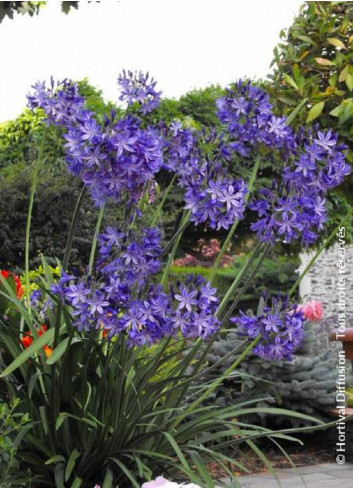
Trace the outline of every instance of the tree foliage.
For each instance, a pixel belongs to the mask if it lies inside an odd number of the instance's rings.
[[[353,155],[351,147],[353,140],[353,11],[352,2],[329,2],[316,1],[304,3],[299,15],[288,30],[281,32],[282,41],[275,49],[273,62],[274,72],[270,77],[268,88],[279,113],[287,115],[297,106],[301,106],[294,123],[298,127],[319,122],[321,128],[326,129],[332,128],[349,147],[348,158],[353,163]],[[340,189],[347,199],[351,196],[353,181],[352,176]]]
[[[31,265],[36,266],[39,261],[39,253],[61,258],[64,250],[70,222],[81,186],[81,182],[67,172],[61,130],[55,127],[46,128],[41,121],[42,116],[40,111],[33,113],[26,109],[18,118],[0,125],[0,218],[2,225],[0,231],[0,248],[1,268],[22,268],[24,261],[23,253],[32,168],[37,156],[38,148],[45,134],[45,158],[39,172],[39,182],[35,198],[31,229]],[[91,210],[90,206],[85,206],[82,212],[78,234],[75,240],[72,258],[75,265],[79,266],[87,260],[90,250],[91,233],[94,228],[97,212]],[[81,93],[87,98],[88,107],[96,111],[101,119],[113,108],[112,104],[103,102],[102,93],[88,84],[86,79],[79,83]],[[106,220],[118,211],[108,207]]]
[[[32,17],[38,14],[41,8],[46,5],[47,2],[43,1],[5,1],[0,3],[0,24],[7,16],[10,20],[14,18],[14,14],[17,13],[24,15],[29,15]],[[73,8],[78,9],[79,1],[61,1],[61,9],[63,13],[67,14]]]

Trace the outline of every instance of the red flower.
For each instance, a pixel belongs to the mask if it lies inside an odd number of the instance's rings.
[[[19,299],[21,298],[24,292],[21,282],[18,276],[14,274],[9,274],[11,273],[9,271],[5,270],[0,270],[1,275],[6,279],[9,278],[10,275],[12,276],[15,282],[16,288],[16,294]]]
[[[21,342],[25,349],[29,347],[32,343],[33,341],[33,337],[29,334],[27,333],[22,337]],[[37,332],[38,336],[42,336],[47,330],[48,328],[46,324],[42,324],[37,330]],[[52,351],[52,350],[48,345],[44,345],[43,349],[47,358],[51,355]]]
[[[23,344],[24,348],[28,348],[32,343],[33,342],[33,338],[29,335],[25,335],[21,340],[22,344]]]
[[[44,332],[46,332],[48,328],[47,328],[46,324],[42,324],[38,329],[38,331],[37,329],[38,336],[42,336]]]

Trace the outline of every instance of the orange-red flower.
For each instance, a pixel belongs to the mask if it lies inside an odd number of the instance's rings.
[[[46,357],[49,358],[53,351],[52,348],[51,348],[47,345],[43,347]]]
[[[29,347],[32,343],[33,341],[33,337],[29,333],[25,333],[27,334],[24,334],[21,340],[21,342],[25,349]],[[47,330],[48,329],[46,324],[42,324],[36,331],[38,336],[42,336]],[[50,356],[53,350],[48,345],[44,345],[43,349],[47,358]]]
[[[21,282],[18,276],[9,272],[10,271],[4,270],[0,270],[1,275],[5,278],[7,279],[10,275],[12,276],[15,282],[16,288],[16,294],[19,299],[21,298],[24,292]]]
[[[33,340],[33,339],[29,334],[28,336],[27,334],[22,337],[21,341],[24,347],[27,348],[32,344]]]

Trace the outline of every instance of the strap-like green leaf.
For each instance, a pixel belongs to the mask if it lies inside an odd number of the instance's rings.
[[[52,365],[60,359],[61,357],[65,352],[70,339],[71,338],[67,337],[59,343],[57,347],[54,349],[49,357],[46,362],[48,365]]]
[[[4,377],[10,374],[20,366],[27,360],[30,358],[38,351],[46,345],[52,342],[54,337],[54,328],[50,328],[50,329],[37,339],[26,349],[0,374],[0,377]]]
[[[54,463],[54,464],[58,462],[65,462],[66,460],[64,456],[62,455],[57,454],[52,457],[45,462],[45,465],[49,465]]]
[[[80,452],[76,449],[75,449],[71,452],[65,471],[65,482],[69,479],[73,469],[74,468],[76,459],[80,456]]]

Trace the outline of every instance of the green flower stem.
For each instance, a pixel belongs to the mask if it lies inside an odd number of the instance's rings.
[[[220,316],[227,304],[231,296],[233,295],[247,271],[249,270],[250,266],[256,258],[262,246],[262,243],[258,242],[255,247],[251,253],[249,260],[245,262],[242,268],[232,284],[225,295],[218,308],[217,312],[217,316],[220,317]]]
[[[175,173],[171,181],[166,189],[165,189],[163,197],[157,208],[153,218],[152,220],[151,227],[153,228],[156,224],[159,218],[162,211],[162,209],[169,193],[175,182],[177,175]]]
[[[237,305],[239,301],[253,279],[256,273],[262,264],[263,261],[266,255],[269,245],[268,243],[264,248],[259,260],[258,261],[252,270],[249,277],[246,280],[244,284],[231,305],[228,309],[222,320],[221,328],[227,323],[234,309]]]
[[[243,351],[221,376],[214,380],[208,389],[206,389],[202,395],[197,398],[194,402],[190,404],[188,408],[184,411],[182,415],[178,417],[174,423],[172,424],[171,429],[175,429],[186,416],[194,410],[206,399],[212,394],[215,390],[239,365],[249,353],[250,353],[260,340],[260,335],[250,343],[248,345]]]
[[[98,237],[100,230],[101,225],[103,216],[104,214],[105,207],[104,205],[100,208],[99,212],[96,225],[94,236],[92,243],[89,261],[88,270],[90,274],[92,271],[94,260],[97,244]]]
[[[178,230],[173,237],[169,242],[163,253],[165,253],[171,243],[173,243],[173,247],[169,255],[167,263],[164,269],[163,275],[161,281],[161,285],[164,287],[166,283],[172,263],[178,246],[183,232],[189,224],[189,219],[192,211],[189,211],[185,214],[184,212],[181,222],[180,226]]]
[[[220,263],[223,256],[227,250],[230,242],[233,237],[239,223],[237,219],[233,224],[226,238],[214,264],[211,269],[209,280],[211,284],[217,272]],[[247,203],[253,189],[254,182],[258,171],[261,160],[260,155],[257,155],[254,165],[253,169],[248,185],[248,192],[245,197],[245,201]]]
[[[68,237],[66,243],[64,254],[62,267],[64,271],[67,271],[73,241],[74,235],[79,217],[79,214],[81,210],[83,203],[85,197],[87,192],[87,188],[88,187],[84,186],[81,191],[75,208],[72,220],[70,226]]]
[[[189,223],[189,219],[191,215],[191,210],[189,210],[186,214],[186,216],[184,212],[179,228],[172,238],[169,241],[163,250],[161,256],[163,256],[167,253],[168,253],[174,242],[185,230],[188,227]]]
[[[320,255],[329,244],[333,240],[337,233],[340,227],[344,225],[352,215],[353,209],[350,209],[343,219],[335,228],[330,235],[325,241],[315,254],[306,267],[289,292],[289,297],[292,295],[300,284],[302,280]]]
[[[82,189],[77,202],[76,205],[71,223],[63,257],[62,270],[66,271],[68,266],[72,245],[74,235],[79,216],[87,190],[85,186]],[[55,331],[54,335],[53,348],[57,347],[59,336],[59,332],[61,319],[62,307],[62,302],[60,301],[58,305],[55,323]]]
[[[26,298],[27,308],[29,315],[31,312],[30,295],[29,272],[29,245],[30,235],[31,221],[33,209],[34,199],[38,176],[40,166],[43,160],[44,149],[46,140],[46,129],[45,129],[42,136],[37,158],[35,163],[32,177],[32,181],[30,193],[30,197],[28,210],[27,217],[26,229],[25,242],[25,278]]]
[[[192,375],[193,376],[197,375],[203,365],[209,351],[210,351],[213,344],[224,326],[228,320],[233,310],[253,279],[256,272],[262,263],[268,249],[268,245],[266,245],[260,258],[242,287],[222,321],[220,329],[216,332],[208,342],[206,347],[203,352],[200,359],[194,369]],[[245,274],[248,271],[251,264],[258,255],[258,251],[261,247],[263,243],[258,243],[252,252],[250,260],[246,262],[231,287],[232,291],[227,297],[229,298],[237,288]],[[200,348],[203,342],[199,340],[193,348],[193,351],[197,352]],[[223,309],[226,306],[228,299],[223,303],[222,309],[217,311],[217,315],[220,316]],[[180,403],[182,397],[185,393],[186,389],[184,389],[182,395],[178,398]],[[186,362],[187,366],[188,362]]]

